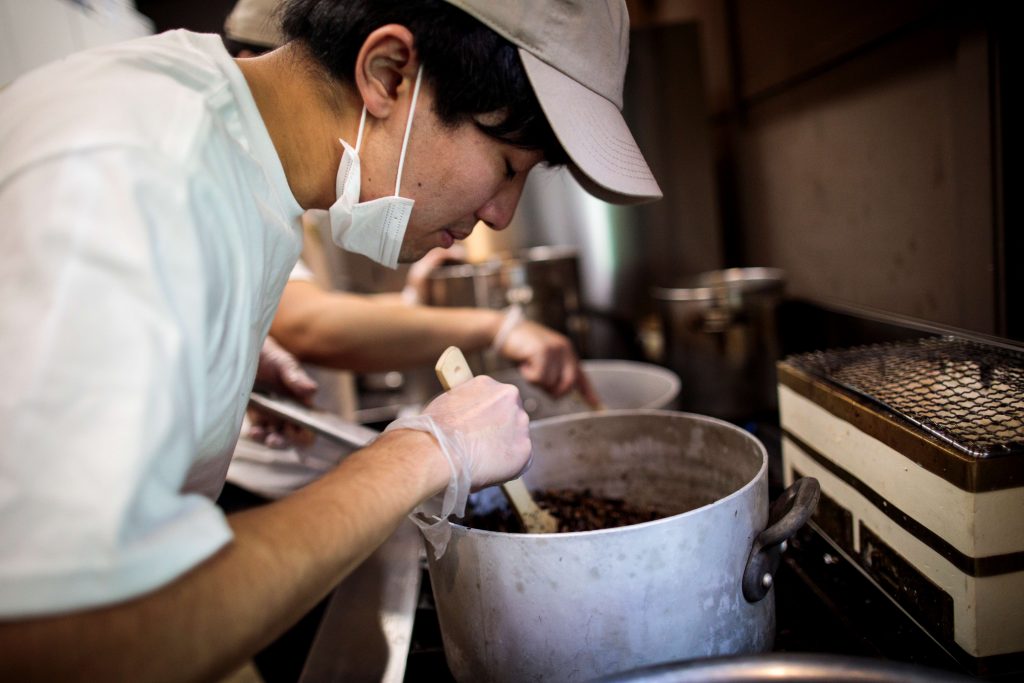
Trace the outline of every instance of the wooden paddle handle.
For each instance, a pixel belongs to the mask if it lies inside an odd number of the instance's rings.
[[[501,487],[516,514],[528,533],[555,533],[558,529],[557,519],[537,505],[520,478],[503,483]],[[447,391],[471,379],[473,375],[464,356],[459,348],[451,346],[444,351],[435,365],[435,371],[443,388]]]
[[[450,346],[440,356],[435,366],[435,371],[440,382],[445,391],[452,389],[471,379],[474,375],[459,347]]]

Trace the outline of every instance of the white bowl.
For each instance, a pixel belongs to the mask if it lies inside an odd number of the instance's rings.
[[[679,377],[672,371],[654,364],[631,361],[613,360],[583,360],[581,366],[607,409],[660,409],[671,408],[680,391],[681,383]],[[491,373],[493,379],[518,386],[523,398],[524,407],[532,419],[536,419],[585,412],[592,410],[575,391],[556,399],[538,387],[526,381],[516,367]]]

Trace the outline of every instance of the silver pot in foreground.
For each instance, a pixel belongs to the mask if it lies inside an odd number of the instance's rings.
[[[447,552],[439,561],[428,552],[430,575],[449,668],[458,681],[581,681],[653,664],[719,655],[765,652],[774,644],[775,612],[771,582],[784,541],[807,521],[818,499],[817,480],[805,478],[795,483],[776,503],[769,523],[766,450],[756,438],[728,422],[693,414],[653,410],[623,410],[549,418],[531,423],[535,461],[523,479],[531,490],[570,488],[658,509],[668,516],[651,522],[598,531],[535,535],[489,532],[455,524]]]

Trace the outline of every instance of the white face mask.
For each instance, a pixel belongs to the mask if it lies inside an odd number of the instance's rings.
[[[345,140],[340,140],[344,150],[336,181],[337,199],[329,210],[333,241],[346,250],[365,255],[376,262],[393,269],[397,267],[400,250],[414,203],[412,199],[399,197],[400,184],[406,151],[422,76],[422,66],[420,66],[415,83],[397,171],[394,195],[359,203],[361,187],[361,173],[358,153],[361,143],[366,116],[366,108],[364,104],[358,130],[355,150]]]

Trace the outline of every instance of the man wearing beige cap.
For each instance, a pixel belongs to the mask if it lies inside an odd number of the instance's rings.
[[[0,460],[0,650],[4,676],[13,680],[208,680],[233,669],[307,610],[426,501],[432,514],[413,513],[437,552],[443,552],[447,515],[462,513],[468,491],[516,477],[530,460],[528,425],[514,388],[478,377],[429,403],[421,416],[396,420],[381,437],[317,481],[284,500],[224,518],[215,504],[277,300],[302,245],[298,220],[305,209],[325,210],[337,244],[392,267],[465,237],[480,220],[495,230],[508,226],[529,170],[538,163],[566,163],[589,191],[614,202],[639,202],[661,195],[620,115],[629,25],[622,0],[503,1],[291,0],[282,15],[286,45],[260,58],[232,61],[218,38],[178,31],[86,52],[28,74],[0,93],[0,213],[5,217],[0,262],[0,321],[18,334],[0,334],[0,372],[11,389],[0,398],[0,427],[7,438]]]
[[[492,352],[519,368],[524,378],[557,397],[574,390],[594,406],[599,403],[566,336],[526,318],[520,306],[501,309],[419,306],[431,267],[466,251],[457,246],[450,249],[436,249],[411,267],[403,294],[362,295],[322,289],[303,260],[298,263],[284,291],[270,334],[286,350],[313,364],[364,372],[431,366],[448,345],[459,346],[465,353]],[[318,477],[326,465],[322,460],[290,447],[277,431],[266,432],[263,419],[238,442],[224,494],[236,494],[233,484],[264,497],[276,498]],[[284,42],[278,15],[283,0],[239,0],[224,23],[224,44],[234,57],[256,57],[278,47]],[[314,211],[306,215],[307,236],[315,236],[330,224]],[[256,442],[266,440],[271,449]],[[312,245],[318,251],[319,240]]]

